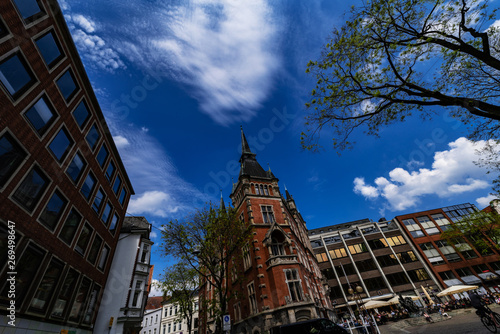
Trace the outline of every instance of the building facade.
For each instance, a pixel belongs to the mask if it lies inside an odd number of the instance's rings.
[[[233,187],[230,197],[234,208],[240,213],[240,218],[253,227],[253,241],[243,249],[243,263],[234,263],[237,268],[233,273],[242,273],[238,280],[231,279],[227,283],[233,291],[237,291],[236,297],[229,301],[229,311],[233,333],[264,333],[272,327],[297,321],[327,316],[331,307],[323,285],[322,277],[308,238],[306,224],[298,210],[292,197],[286,190],[286,198],[282,195],[278,186],[278,180],[270,170],[265,171],[256,160],[256,155],[251,151],[242,129],[241,131],[242,153],[240,160],[240,174],[237,182]],[[204,323],[210,324],[211,318],[204,318]],[[203,333],[207,330],[202,328]]]
[[[58,5],[55,0],[9,0],[0,2],[0,253],[3,258],[0,265],[0,313],[12,316],[17,328],[30,328],[29,333],[59,332],[64,329],[85,333],[91,333],[109,272],[111,260],[114,254],[129,198],[133,189]],[[6,327],[14,334],[13,328],[2,315],[0,322],[0,331]]]
[[[161,308],[153,309],[147,309],[145,310],[143,320],[141,326],[142,324],[142,328],[140,332],[140,333],[145,334],[160,334],[162,315],[162,311],[164,310],[160,307]]]
[[[486,291],[500,292],[498,276],[495,272],[500,272],[500,256],[497,249],[492,248],[486,253],[482,253],[473,247],[473,243],[465,238],[457,239],[452,243],[441,239],[440,234],[447,230],[451,224],[470,214],[478,211],[474,205],[468,203],[398,216],[395,219],[415,245],[444,288],[454,285],[463,284],[472,284],[481,286],[481,290]],[[488,238],[484,234],[479,238]]]
[[[335,308],[337,317],[346,313],[351,314],[357,303],[362,304],[372,299],[385,299],[400,294],[405,295],[422,296],[421,286],[436,286],[438,282],[410,241],[399,228],[397,223],[389,221],[374,222],[367,219],[309,230],[309,237],[321,270],[323,274],[328,280],[330,291],[330,298]],[[350,288],[355,291],[358,286],[362,288],[361,293],[349,293]]]
[[[148,283],[150,268],[151,247],[153,243],[149,238],[151,230],[151,226],[144,217],[126,217],[121,228],[120,237],[113,260],[101,305],[94,327],[94,333],[123,334],[139,334],[148,297],[149,288]]]
[[[183,319],[179,312],[179,307],[170,299],[166,299],[163,303],[163,313],[161,321],[161,332],[158,334],[188,334],[189,332],[188,319]],[[194,293],[192,303],[193,309],[193,313],[191,327],[191,334],[198,334],[200,322],[199,321],[199,296]]]

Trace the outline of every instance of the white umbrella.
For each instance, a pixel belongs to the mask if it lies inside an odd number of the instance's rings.
[[[363,308],[368,309],[376,308],[386,306],[392,305],[387,302],[379,300],[371,300],[369,301],[363,305],[362,306]]]
[[[444,290],[437,294],[438,297],[441,297],[447,295],[455,294],[467,291],[472,290],[478,289],[478,286],[472,285],[454,285]]]
[[[399,302],[399,296],[394,296],[394,297],[387,301],[390,305],[398,304]],[[420,298],[416,296],[405,296],[407,295],[403,296],[402,295],[403,299],[410,298],[413,300],[416,300]]]

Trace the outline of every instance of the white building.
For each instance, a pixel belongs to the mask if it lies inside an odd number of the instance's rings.
[[[165,300],[163,303],[163,312],[161,322],[161,332],[158,334],[189,334],[188,327],[187,319],[180,319],[179,309],[178,305],[172,303],[170,299]],[[193,309],[194,311],[191,328],[191,334],[198,334],[199,326],[199,308],[198,295],[193,296]]]
[[[147,310],[146,310],[143,318],[141,334],[160,334],[160,328],[162,317],[162,313],[163,309],[161,308],[157,308],[159,309]]]
[[[125,217],[108,279],[104,290],[101,304],[94,328],[94,333],[123,334],[141,333],[141,323],[143,319],[147,299],[148,283],[148,277],[150,269],[150,257],[152,242],[149,238],[151,230],[151,226],[144,217]]]

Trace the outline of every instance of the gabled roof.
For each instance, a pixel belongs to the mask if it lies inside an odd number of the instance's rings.
[[[162,304],[164,297],[162,296],[154,296],[152,297],[148,297],[147,303],[145,309],[148,310],[152,310],[160,308],[162,308]]]

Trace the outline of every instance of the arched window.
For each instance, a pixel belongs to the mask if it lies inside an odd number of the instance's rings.
[[[264,192],[266,196],[269,196],[268,186],[266,184],[264,187]]]
[[[264,195],[264,189],[263,185],[260,185],[260,194],[263,195]]]
[[[256,183],[254,186],[255,194],[257,194],[258,196],[259,192],[259,187]]]
[[[283,248],[283,243],[279,241],[276,237],[273,237],[271,241],[271,251],[273,256],[278,256],[285,255],[284,246]]]

